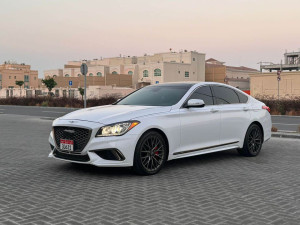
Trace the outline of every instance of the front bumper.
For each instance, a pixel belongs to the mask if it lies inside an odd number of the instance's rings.
[[[94,137],[99,129],[99,124],[95,125],[97,126],[90,127],[92,130],[91,136],[89,141],[82,151],[77,154],[68,153],[60,151],[57,147],[55,143],[53,135],[53,131],[50,133],[49,140],[50,145],[54,146],[49,155],[49,157],[72,162],[85,164],[89,164],[101,167],[128,167],[133,166],[133,162],[135,147],[138,140],[138,134],[131,134],[129,132],[122,136],[102,137]],[[110,150],[112,149],[119,152],[121,157],[117,160],[111,160],[105,159],[101,157],[96,153],[102,150]],[[76,124],[77,127],[80,127],[80,124]],[[66,125],[64,124],[58,124],[61,125]],[[86,124],[83,125],[86,127]],[[69,126],[71,125],[65,124]],[[56,154],[61,153],[63,154]]]

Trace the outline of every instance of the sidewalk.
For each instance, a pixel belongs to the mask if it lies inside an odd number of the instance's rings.
[[[295,133],[285,132],[272,132],[272,137],[287,138],[300,139],[300,133],[296,133],[295,131]]]

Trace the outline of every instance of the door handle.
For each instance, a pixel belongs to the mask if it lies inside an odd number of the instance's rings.
[[[213,108],[209,111],[213,113],[220,111],[217,109]]]

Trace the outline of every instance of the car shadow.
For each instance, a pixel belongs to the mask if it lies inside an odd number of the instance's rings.
[[[178,169],[187,168],[197,166],[204,166],[208,165],[213,167],[215,163],[219,164],[220,162],[224,162],[235,159],[242,158],[237,152],[236,150],[229,150],[213,153],[195,156],[180,159],[172,160],[167,162],[162,170],[159,174],[167,172]],[[116,176],[121,176],[136,175],[131,167],[98,167],[91,165],[86,164],[70,163],[63,163],[57,168],[61,171],[66,171],[74,173],[93,175]]]

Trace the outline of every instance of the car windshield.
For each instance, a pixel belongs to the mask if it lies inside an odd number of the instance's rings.
[[[138,90],[118,102],[117,105],[132,105],[155,106],[170,106],[175,104],[179,102],[179,101],[189,89],[192,85],[181,85],[183,86],[177,85],[172,86],[170,85],[156,85],[152,86],[148,86]]]

